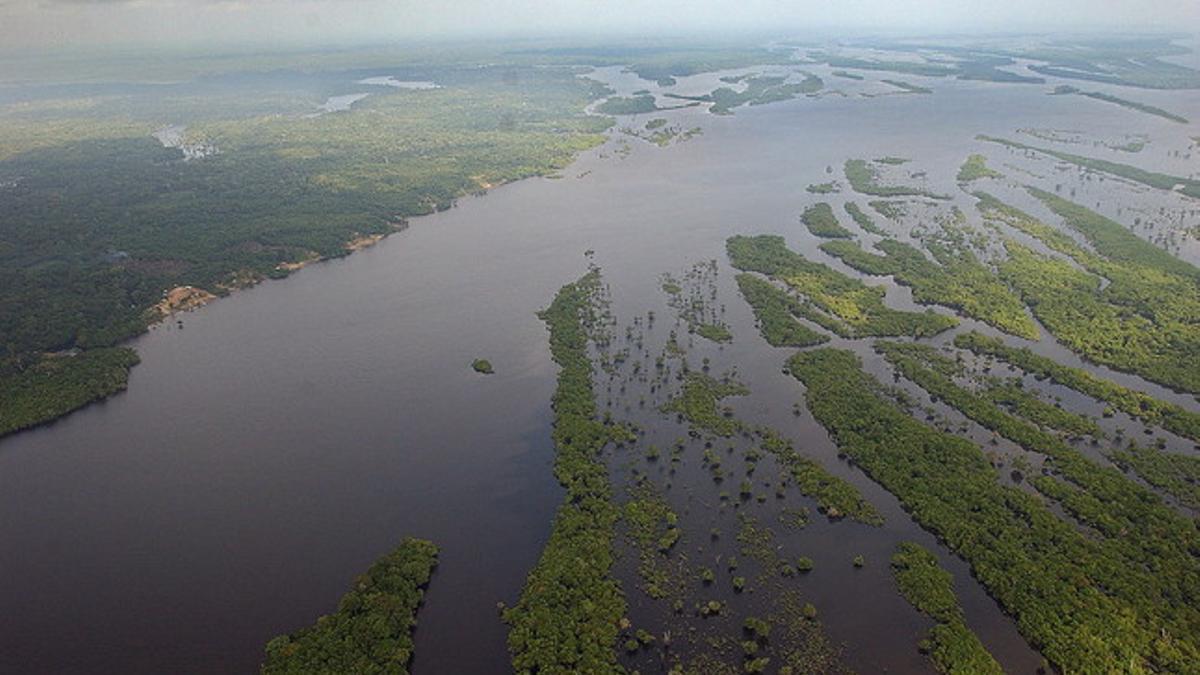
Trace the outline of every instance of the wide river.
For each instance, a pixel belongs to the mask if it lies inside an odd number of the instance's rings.
[[[556,371],[537,312],[559,287],[584,272],[590,248],[612,286],[617,315],[658,307],[657,278],[701,260],[718,258],[735,341],[730,350],[750,383],[771,377],[745,405],[836,465],[828,438],[813,424],[789,422],[798,387],[778,374],[781,353],[763,349],[744,307],[731,294],[723,241],[734,233],[776,232],[810,254],[818,243],[799,226],[797,213],[813,199],[804,186],[829,180],[847,158],[899,155],[930,173],[930,187],[971,204],[952,182],[958,166],[970,152],[1006,153],[973,139],[979,133],[1013,137],[1023,127],[1081,130],[1101,136],[1146,132],[1155,140],[1137,161],[1187,173],[1166,151],[1195,129],[1081,97],[1046,97],[1050,85],[1004,85],[905,78],[935,88],[934,95],[826,96],[740,109],[724,118],[694,108],[666,114],[674,125],[703,127],[703,135],[663,149],[654,146],[614,133],[611,142],[580,157],[560,178],[524,180],[411,223],[408,229],[345,259],[312,265],[284,280],[264,283],[162,325],[132,343],[142,357],[125,393],[43,428],[0,440],[0,671],[17,673],[254,672],[266,641],[331,611],[354,577],[405,536],[429,537],[442,548],[441,562],[419,618],[416,673],[502,673],[508,671],[505,635],[495,604],[514,602],[545,541],[562,492],[551,474],[550,401]],[[929,670],[907,633],[890,639],[889,628],[921,621],[896,595],[884,561],[896,539],[923,537],[891,498],[843,464],[835,470],[861,486],[889,515],[888,527],[852,530],[874,564],[850,585],[819,590],[827,629],[862,672]],[[958,562],[943,552],[976,629],[1003,664],[1030,673],[1039,660]],[[1142,100],[1186,113],[1200,111],[1195,94],[1144,93]],[[815,68],[833,88],[885,91],[875,75],[858,84]],[[622,91],[656,87],[609,68],[601,75]],[[716,75],[683,79],[676,90],[695,94],[712,89]],[[498,374],[482,378],[468,366],[475,357],[488,357]],[[902,307],[909,295],[899,288],[888,295]]]

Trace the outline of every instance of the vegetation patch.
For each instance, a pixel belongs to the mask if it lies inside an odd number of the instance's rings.
[[[741,424],[729,414],[719,409],[718,405],[721,399],[731,396],[738,396],[750,393],[746,387],[733,381],[719,381],[705,374],[696,372],[687,372],[679,395],[662,406],[661,411],[668,413],[678,413],[696,427],[717,435],[727,437],[732,435],[741,429]]]
[[[753,310],[761,335],[770,345],[776,347],[804,347],[817,345],[829,341],[828,336],[815,331],[796,320],[795,316],[803,316],[804,312],[803,308],[799,307],[800,301],[768,281],[759,278],[752,274],[740,273],[736,278],[740,293]]]
[[[1147,171],[1130,165],[1077,155],[1060,151],[1036,147],[1005,139],[980,135],[978,139],[997,143],[1012,148],[1041,153],[1082,168],[1116,176],[1162,190],[1175,191],[1193,198],[1200,199],[1200,180]]]
[[[961,167],[956,178],[959,183],[967,183],[976,180],[986,178],[1003,178],[1003,174],[987,167],[985,156],[980,154],[971,154]]]
[[[517,605],[505,610],[503,616],[510,629],[507,641],[516,673],[579,671],[619,672],[616,650],[619,624],[627,606],[618,582],[609,575],[614,559],[614,527],[621,510],[613,501],[607,471],[599,456],[600,450],[623,430],[598,421],[592,381],[592,365],[588,355],[589,328],[596,320],[592,302],[601,285],[599,271],[592,269],[578,281],[561,288],[548,309],[538,315],[549,325],[551,355],[560,368],[552,405],[554,412],[555,474],[567,493],[555,516],[551,535],[537,564],[530,573]]]
[[[1034,188],[1029,188],[1030,192],[1063,220],[1065,224],[1081,233],[1099,254],[1114,262],[1123,263],[1152,268],[1187,277],[1200,282],[1200,269],[1178,258],[1137,236],[1121,225],[1080,205],[1061,198],[1053,194]]]
[[[989,400],[955,384],[946,374],[925,366],[926,359],[937,353],[928,345],[879,342],[875,347],[902,375],[975,422],[1004,436],[1027,450],[1047,456],[1042,474],[1030,481],[1036,489],[1057,502],[1077,521],[1097,533],[1110,553],[1137,565],[1157,569],[1154,587],[1167,596],[1188,592],[1189,586],[1200,581],[1200,563],[1193,555],[1200,547],[1200,537],[1195,522],[1180,516],[1153,493],[1113,468],[1099,465],[1057,437],[1006,413]]]
[[[36,357],[34,364],[23,369],[10,366],[6,371],[0,369],[0,436],[43,424],[89,404],[126,390],[129,370],[140,361],[133,349],[123,348],[99,348],[99,349]]]
[[[782,237],[771,235],[749,237],[738,235],[727,240],[727,252],[734,267],[740,270],[758,272],[780,281],[807,298],[809,302],[793,305],[792,311],[843,337],[896,335],[931,336],[941,332],[957,324],[956,319],[931,312],[918,313],[893,310],[883,304],[884,291],[882,287],[868,286],[825,265],[812,262],[787,248]]]
[[[989,221],[1000,222],[1038,238],[1050,248],[1071,258],[1079,267],[1060,259],[1044,256],[1011,240],[1004,242],[1009,256],[1000,266],[1001,277],[1019,293],[1040,321],[1064,344],[1089,359],[1188,392],[1200,392],[1200,371],[1192,366],[1200,356],[1200,332],[1195,330],[1195,317],[1200,315],[1200,285],[1195,276],[1200,270],[1135,237],[1115,223],[1084,208],[1040,191],[1034,193],[1088,239],[1097,253],[1086,250],[1068,236],[1018,210],[979,192],[979,207]]]
[[[322,617],[311,627],[272,639],[266,646],[266,659],[261,668],[263,674],[322,673],[406,674],[413,655],[412,633],[416,625],[416,614],[437,562],[438,549],[432,542],[418,539],[405,539],[398,548],[376,561],[342,598],[335,613]]]
[[[630,115],[648,113],[660,110],[656,103],[653,95],[648,94],[629,97],[610,97],[596,107],[597,112],[610,115]]]
[[[1149,379],[1192,392],[1200,391],[1200,374],[1187,364],[1194,364],[1200,351],[1200,336],[1177,311],[1192,303],[1185,297],[1172,298],[1169,305],[1153,307],[1143,297],[1117,296],[1122,287],[1102,287],[1101,277],[1077,269],[1066,262],[1041,255],[1013,241],[1006,244],[1009,257],[1000,267],[1001,277],[1016,289],[1038,318],[1056,338],[1091,360],[1122,370],[1132,371]],[[1145,313],[1138,313],[1128,300],[1146,307]]]
[[[820,202],[809,207],[802,213],[801,220],[812,234],[819,237],[832,238],[852,238],[853,234],[839,223],[830,205],[824,202]]]
[[[1127,38],[1079,40],[1053,40],[1046,44],[1033,44],[1013,51],[1012,55],[1047,62],[1028,66],[1033,71],[1050,76],[1153,89],[1184,89],[1200,87],[1200,74],[1195,69],[1164,60],[1160,57],[1179,54],[1182,48],[1166,38],[1144,38],[1137,36]]]
[[[680,584],[678,577],[688,575],[675,575],[668,558],[682,535],[678,527],[678,517],[661,495],[647,484],[643,483],[631,489],[631,499],[623,506],[624,521],[628,527],[629,538],[638,551],[638,573],[642,581],[641,589],[651,598],[660,599],[668,597],[677,592]]]
[[[640,129],[629,127],[624,127],[619,130],[623,133],[635,137],[660,147],[666,147],[674,143],[685,142],[703,133],[702,127],[694,127],[685,129],[677,125],[667,125],[667,120],[663,118],[656,118],[649,121]]]
[[[731,342],[733,338],[732,334],[724,324],[714,324],[705,323],[701,324],[697,324],[695,328],[695,333],[713,342],[724,343]]]
[[[675,311],[680,320],[686,322],[689,331],[717,343],[726,343],[732,341],[733,336],[723,318],[724,308],[716,303],[718,266],[716,259],[694,263],[680,279],[670,274],[662,274],[660,285],[663,291],[669,296],[668,303]]]
[[[971,564],[974,575],[1015,619],[1021,633],[1055,665],[1088,672],[1142,670],[1187,671],[1200,657],[1197,641],[1200,614],[1189,598],[1196,588],[1195,581],[1176,584],[1194,573],[1195,559],[1154,562],[1152,568],[1130,563],[1116,540],[1093,541],[1057,516],[1039,499],[1016,488],[998,484],[996,474],[978,447],[961,437],[942,432],[914,420],[879,393],[880,384],[862,371],[858,357],[846,350],[820,349],[798,353],[788,361],[789,371],[807,387],[806,402],[817,420],[828,430],[840,448],[882,486],[897,496],[916,521]],[[1163,567],[1172,568],[1173,582],[1162,582]]]
[[[1024,418],[1045,429],[1053,429],[1072,435],[1090,435],[1096,438],[1102,438],[1103,434],[1096,423],[1088,416],[1069,412],[1061,408],[1043,401],[1034,394],[1022,387],[1019,379],[1013,382],[991,384],[980,393],[992,402],[1005,407],[1015,415]]]
[[[778,597],[776,614],[772,617],[779,628],[781,643],[779,647],[781,664],[778,673],[821,673],[829,675],[847,675],[853,672],[840,661],[840,649],[831,643],[824,633],[822,625],[817,616],[817,609],[811,602],[805,602],[798,592],[789,589],[781,592]]]
[[[906,93],[921,94],[929,94],[934,93],[932,89],[904,81],[887,79],[882,79],[881,82],[890,85],[899,89]]]
[[[943,200],[950,198],[946,195],[940,195],[921,188],[904,186],[886,186],[879,184],[879,177],[877,169],[865,160],[859,159],[846,160],[844,167],[844,173],[852,188],[858,193],[880,197],[898,197],[915,196]]]
[[[1052,359],[1039,355],[1026,348],[1008,346],[1001,340],[975,332],[956,335],[954,345],[978,354],[996,358],[1039,378],[1048,378],[1054,382],[1104,402],[1125,413],[1146,423],[1160,425],[1167,430],[1200,443],[1200,414],[1099,377],[1083,369],[1062,365]]]
[[[1002,69],[1018,64],[1017,59],[1035,61],[1027,68],[1042,75],[1139,87],[1170,89],[1188,89],[1200,86],[1200,73],[1193,69],[1161,58],[1186,53],[1186,48],[1173,43],[1169,37],[1147,38],[1140,36],[1126,38],[1080,39],[1073,36],[1068,38],[1052,38],[1023,42],[1019,45],[982,41],[941,45],[901,44],[889,39],[876,44],[862,43],[855,46],[876,46],[882,50],[906,52],[922,59],[871,59],[819,51],[809,51],[808,56],[836,67],[862,69],[937,77],[952,76],[965,80],[982,80],[995,82],[1043,84],[1046,79]],[[954,62],[926,57],[918,51],[923,47],[931,47],[955,57]]]
[[[491,363],[487,359],[477,358],[472,363],[472,367],[477,373],[490,375],[495,373],[494,369]]]
[[[846,202],[845,209],[852,219],[860,228],[869,233],[881,236],[887,236],[887,232],[875,224],[874,220],[858,206],[857,202]]]
[[[1179,502],[1194,509],[1200,509],[1200,458],[1193,456],[1172,453],[1153,448],[1143,448],[1130,443],[1126,448],[1114,450],[1108,453],[1111,460],[1123,470],[1132,471],[1152,486],[1175,497]]]
[[[712,103],[708,110],[715,114],[732,114],[733,109],[745,105],[759,105],[792,99],[799,95],[815,93],[824,87],[823,79],[807,73],[801,82],[788,82],[788,76],[751,76],[743,79],[744,88],[740,91],[727,87],[721,87],[708,94],[697,96],[689,96],[674,94],[664,94],[668,97],[699,102]]]
[[[956,69],[949,66],[924,62],[877,60],[872,60],[850,57],[816,55],[834,68],[844,69],[848,68],[862,70],[894,72],[904,74],[936,77],[952,75],[956,73]]]
[[[817,184],[811,184],[806,187],[806,191],[813,194],[827,194],[836,193],[840,191],[839,187],[836,181]]]
[[[873,209],[886,218],[893,221],[898,222],[907,212],[906,204],[901,201],[873,200],[868,203]]]
[[[1118,105],[1130,109],[1159,117],[1182,124],[1189,124],[1188,119],[1158,107],[1134,101],[1097,91],[1086,92],[1074,87],[1066,85],[1059,85],[1052,93],[1056,95],[1067,95],[1074,94]]]
[[[821,248],[861,272],[876,275],[891,275],[899,283],[912,288],[915,301],[928,304],[933,303],[953,308],[1011,334],[1035,340],[1039,333],[1031,319],[1026,315],[1023,303],[985,266],[979,262],[969,250],[935,241],[927,241],[926,245],[934,255],[936,263],[910,245],[893,239],[885,239],[873,245],[885,255],[878,255],[865,251],[853,242],[835,241],[822,244]]]
[[[801,493],[815,500],[824,514],[831,519],[847,517],[864,524],[876,526],[882,525],[884,521],[882,514],[850,483],[832,474],[817,462],[797,452],[789,441],[770,429],[758,429],[762,448],[775,456],[778,462],[789,471]]]
[[[963,612],[953,588],[953,576],[939,565],[937,558],[930,551],[913,542],[901,542],[892,558],[892,571],[901,594],[917,609],[933,618],[938,623],[930,632],[927,651],[940,673],[965,673],[1002,675],[1004,671],[965,623]]]

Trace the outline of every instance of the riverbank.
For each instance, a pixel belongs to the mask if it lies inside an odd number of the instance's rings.
[[[84,353],[118,347],[170,316],[196,309],[234,291],[287,276],[315,262],[356,253],[405,228],[409,218],[450,209],[462,197],[529,177],[553,175],[583,152],[603,142],[611,120],[584,111],[600,93],[595,82],[577,76],[577,69],[515,67],[524,79],[520,92],[495,89],[508,71],[441,64],[438,71],[456,87],[388,88],[349,110],[313,117],[267,114],[241,118],[224,109],[198,111],[204,120],[188,125],[190,136],[219,144],[222,152],[195,158],[155,137],[126,136],[127,127],[109,129],[104,119],[63,130],[58,145],[9,154],[3,148],[23,141],[0,134],[0,176],[10,175],[0,213],[17,244],[3,251],[11,265],[0,284],[0,306],[14,307],[0,318],[0,386],[15,393],[0,403],[0,435],[46,423],[124,390],[134,359],[112,361],[105,378],[65,374],[85,360],[47,361],[42,352]],[[269,88],[279,85],[267,79],[257,96],[230,90],[243,107],[279,105]],[[148,114],[180,104],[166,95],[143,102]],[[51,271],[40,264],[45,249],[65,251]],[[390,129],[385,133],[366,132],[361,122]],[[112,132],[117,137],[97,142],[93,136]],[[65,387],[55,401],[54,388]]]

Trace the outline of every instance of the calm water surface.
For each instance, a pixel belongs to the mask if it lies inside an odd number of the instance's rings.
[[[548,403],[556,376],[536,310],[585,269],[584,251],[593,248],[612,288],[617,316],[657,307],[657,275],[712,258],[722,260],[722,293],[737,340],[719,357],[737,365],[756,392],[736,405],[750,420],[770,422],[857,485],[890,517],[884,529],[814,523],[811,535],[831,548],[812,553],[820,569],[853,549],[876,563],[857,576],[835,575],[813,593],[832,639],[847,644],[847,659],[863,672],[929,670],[912,645],[929,623],[897,597],[884,561],[901,538],[937,545],[907,519],[894,499],[841,462],[819,425],[790,413],[799,387],[777,371],[785,353],[765,348],[734,291],[722,244],[732,233],[784,233],[791,245],[826,261],[796,217],[812,197],[803,191],[849,157],[910,156],[936,191],[958,194],[953,174],[969,152],[1004,153],[972,140],[979,133],[1013,136],[1017,128],[1037,126],[1152,135],[1164,152],[1138,160],[1169,163],[1164,150],[1190,132],[1167,121],[1070,97],[1045,97],[1048,87],[907,79],[936,88],[934,96],[821,97],[739,110],[729,118],[694,109],[671,112],[672,123],[704,127],[703,136],[663,150],[631,139],[627,158],[616,152],[623,136],[582,157],[559,178],[516,183],[427,218],[371,249],[233,295],[132,342],[143,361],[133,372],[128,392],[56,423],[0,442],[0,671],[18,673],[253,672],[267,640],[330,612],[355,575],[407,535],[430,538],[443,550],[417,633],[416,673],[503,673],[509,669],[496,602],[513,602],[540,552],[562,492],[552,477]],[[1039,659],[957,560],[943,552],[973,626],[1001,661],[1014,672],[1032,672]],[[601,74],[624,92],[658,87],[608,68]],[[707,92],[717,74],[683,79],[676,91]],[[498,374],[482,378],[468,367],[477,356],[490,359]],[[866,84],[826,78],[832,88],[882,87],[870,75]]]

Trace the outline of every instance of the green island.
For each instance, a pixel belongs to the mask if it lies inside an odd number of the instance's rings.
[[[588,355],[589,327],[596,319],[593,303],[601,282],[599,271],[594,268],[577,281],[563,287],[540,316],[549,326],[551,355],[560,368],[552,404],[554,412],[555,475],[567,491],[563,503],[557,510],[549,539],[516,604],[502,613],[509,628],[508,644],[514,670],[519,673],[579,671],[592,672],[618,672],[616,647],[620,620],[627,608],[619,583],[609,574],[614,561],[614,528],[621,511],[613,500],[607,470],[597,454],[612,440],[625,436],[624,429],[597,421],[591,362]]]
[[[1178,258],[1137,236],[1120,224],[1077,204],[1045,191],[1029,187],[1030,192],[1064,221],[1066,225],[1081,233],[1098,253],[1113,262],[1149,269],[1156,269],[1200,282],[1200,268]]]
[[[921,188],[902,186],[886,186],[878,184],[879,174],[878,169],[865,160],[861,159],[850,159],[844,163],[844,173],[854,191],[868,195],[880,197],[899,197],[914,196],[940,200],[949,199],[947,195],[940,195]]]
[[[1016,443],[1026,450],[1046,456],[1042,475],[1031,479],[1031,485],[1048,498],[1057,501],[1078,522],[1107,538],[1105,544],[1122,557],[1137,565],[1154,565],[1158,572],[1155,585],[1167,594],[1186,593],[1189,586],[1200,580],[1200,565],[1192,555],[1200,542],[1195,523],[1179,515],[1152,491],[1129,479],[1116,469],[1095,462],[1058,437],[1043,431],[1033,424],[1007,413],[990,400],[954,383],[949,372],[954,363],[927,345],[880,342],[874,346],[905,377],[978,424]]]
[[[887,79],[882,79],[881,82],[897,88],[906,93],[921,94],[929,94],[934,93],[932,89],[904,81]]]
[[[718,406],[722,398],[744,395],[750,391],[745,386],[733,381],[719,381],[703,373],[687,372],[680,393],[661,407],[663,413],[677,413],[698,428],[718,436],[729,437],[742,429],[742,424],[730,415],[724,415]]]
[[[1027,128],[1017,130],[1018,133],[1042,140],[1071,145],[1100,147],[1120,152],[1131,153],[1138,153],[1143,151],[1151,141],[1151,135],[1146,133],[1128,133],[1108,135],[1104,137],[1093,137],[1084,133],[1067,130],[1062,130],[1039,128]]]
[[[1008,346],[1000,340],[973,331],[955,336],[954,345],[984,356],[993,357],[1039,378],[1045,378],[1091,397],[1146,423],[1156,425],[1200,444],[1200,414],[1099,377],[1083,369],[1062,365],[1052,359],[1037,354],[1027,348]]]
[[[692,96],[668,93],[666,97],[696,102],[711,103],[710,112],[720,115],[731,114],[735,108],[745,105],[760,105],[792,99],[799,95],[815,93],[824,87],[823,79],[807,73],[801,82],[787,82],[788,76],[750,76],[743,79],[744,89],[739,91],[729,87],[720,87],[705,95]]]
[[[1003,670],[966,624],[962,609],[954,592],[952,575],[941,567],[936,557],[927,549],[913,542],[901,542],[891,560],[892,572],[900,592],[914,607],[933,618],[937,623],[930,632],[928,639],[922,642],[922,651],[928,652],[938,671],[946,674],[967,673],[1002,675]]]
[[[438,548],[431,541],[410,538],[405,540],[394,550],[373,563],[366,573],[354,581],[354,587],[340,599],[336,613],[319,618],[313,626],[274,638],[266,646],[266,657],[260,670],[264,675],[314,673],[406,674],[413,655],[412,633],[417,624],[416,615],[438,559]]]
[[[816,54],[816,57],[834,68],[893,72],[905,74],[938,77],[948,76],[957,73],[956,69],[945,65],[904,61],[871,60],[852,57],[836,56],[831,56]]]
[[[860,228],[869,233],[881,236],[887,236],[887,232],[878,226],[870,216],[860,208],[856,202],[847,202],[844,207],[846,211]]]
[[[1175,176],[1141,169],[1130,165],[1043,148],[1032,146],[1015,141],[990,136],[980,135],[977,139],[1003,145],[1011,148],[1041,153],[1085,169],[1109,174],[1151,187],[1168,191],[1176,191],[1191,198],[1200,199],[1200,180]]]
[[[723,343],[732,341],[733,335],[724,324],[716,324],[706,323],[697,325],[695,329],[696,334],[709,340],[714,342]]]
[[[829,338],[797,321],[796,316],[803,316],[804,310],[800,305],[800,301],[771,283],[752,274],[740,273],[735,278],[742,296],[751,307],[756,318],[761,335],[773,347],[801,347],[812,346],[826,342]]]
[[[840,190],[836,181],[817,184],[811,184],[806,187],[806,191],[812,194],[830,194],[839,192]]]
[[[802,213],[801,220],[812,234],[819,237],[830,238],[851,239],[854,235],[839,223],[830,205],[824,202],[820,202],[809,207]]]
[[[479,358],[473,361],[471,365],[474,371],[478,373],[487,375],[494,374],[494,369],[491,363],[487,359]]]
[[[756,272],[783,283],[806,298],[807,302],[792,304],[791,311],[843,337],[890,336],[906,335],[918,337],[935,335],[958,324],[954,318],[928,311],[921,313],[901,311],[889,308],[883,304],[884,291],[882,287],[869,286],[819,263],[815,263],[788,249],[782,237],[772,235],[746,236],[738,235],[726,240],[727,253],[733,266],[744,272]]]
[[[1024,418],[1045,429],[1054,429],[1073,436],[1091,436],[1098,439],[1104,436],[1098,425],[1088,416],[1069,412],[1057,406],[1046,402],[1022,386],[1019,379],[1015,382],[993,382],[980,392],[987,400],[1005,407],[1018,417]]]
[[[1134,472],[1150,485],[1174,497],[1182,504],[1194,509],[1200,509],[1200,459],[1194,456],[1172,453],[1153,448],[1141,447],[1131,443],[1126,447],[1113,450],[1108,453],[1109,459],[1122,470]]]
[[[960,183],[968,183],[978,179],[989,178],[1003,178],[1003,174],[987,167],[985,155],[977,154],[971,154],[961,167],[957,175],[956,180]]]
[[[932,253],[935,260],[931,261],[919,250],[906,243],[891,239],[883,239],[873,246],[884,254],[878,255],[865,251],[855,243],[847,241],[833,241],[822,244],[821,249],[838,258],[854,269],[877,276],[890,275],[899,283],[912,288],[914,301],[925,304],[937,304],[955,309],[1006,332],[1023,338],[1036,339],[1039,334],[1037,327],[1026,314],[1022,302],[1003,283],[966,248],[949,241],[926,240],[925,245]]]
[[[773,455],[790,473],[801,493],[814,499],[823,513],[831,519],[846,517],[866,525],[879,526],[884,523],[884,518],[872,504],[864,498],[854,486],[829,472],[817,462],[797,452],[788,441],[769,428],[761,428],[755,431],[761,440],[761,447]]]
[[[1009,257],[999,265],[1000,276],[1021,295],[1044,326],[1059,340],[1089,360],[1188,392],[1200,392],[1200,373],[1192,366],[1200,353],[1200,335],[1194,329],[1194,317],[1200,315],[1197,268],[1136,237],[1116,223],[1085,208],[1039,190],[1030,191],[1089,241],[1095,252],[1084,249],[1069,236],[988,195],[978,192],[978,207],[988,221],[1003,224],[1034,237],[1071,261],[1041,254],[1011,239],[1004,242]]]
[[[1139,547],[1113,538],[1091,539],[1053,513],[1043,501],[1014,487],[998,484],[996,473],[979,448],[967,440],[916,421],[881,394],[881,384],[865,373],[858,357],[849,351],[824,348],[798,353],[787,362],[790,372],[805,385],[807,406],[847,455],[901,502],[917,522],[970,564],[974,575],[1015,620],[1021,633],[1054,665],[1092,672],[1156,670],[1186,672],[1199,661],[1200,614],[1193,603],[1181,600],[1195,591],[1195,557],[1172,555],[1148,568],[1130,562],[1126,555],[1140,554]],[[1153,542],[1153,535],[1146,532],[1141,541]]]
[[[1127,108],[1159,117],[1183,124],[1189,124],[1189,119],[1155,106],[1145,104],[1097,91],[1086,92],[1070,85],[1060,85],[1053,90],[1052,95],[1078,95],[1118,105]]]
[[[635,137],[660,147],[666,147],[674,142],[685,142],[703,133],[702,127],[693,127],[686,129],[676,125],[668,125],[668,121],[664,118],[655,118],[650,120],[640,129],[628,127],[621,127],[620,132]]]
[[[907,205],[904,201],[873,200],[868,203],[870,207],[887,219],[892,221],[897,222],[907,214]]]

